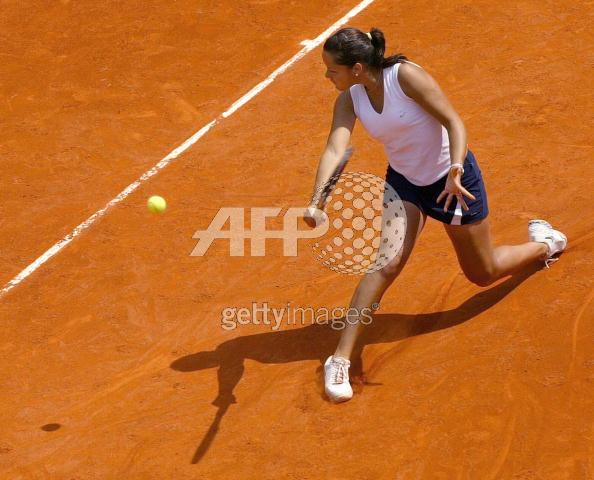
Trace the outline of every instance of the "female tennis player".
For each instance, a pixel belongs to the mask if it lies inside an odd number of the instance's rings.
[[[388,159],[386,181],[398,194],[403,203],[407,218],[405,237],[401,252],[380,270],[364,275],[353,294],[350,306],[360,312],[379,303],[382,296],[402,270],[429,216],[442,223],[453,245],[463,272],[470,281],[480,286],[487,286],[538,261],[545,261],[547,268],[566,247],[568,238],[544,220],[531,220],[528,225],[528,242],[511,246],[493,246],[490,234],[486,191],[476,158],[467,146],[467,136],[463,122],[434,79],[424,70],[400,54],[384,58],[385,40],[381,30],[374,28],[368,33],[352,28],[343,28],[325,41],[322,56],[327,69],[326,76],[340,92],[335,102],[332,126],[326,147],[320,159],[310,208],[316,208],[316,195],[328,181],[350,143],[351,134],[358,117],[369,135],[384,144]],[[362,324],[347,322],[335,352],[325,362],[325,392],[331,400],[337,402],[349,400],[353,394],[349,379],[350,357]]]

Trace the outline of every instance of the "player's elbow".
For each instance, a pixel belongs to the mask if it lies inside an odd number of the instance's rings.
[[[442,123],[448,132],[460,132],[466,135],[466,131],[465,126],[460,116],[456,112],[450,116],[445,117]]]

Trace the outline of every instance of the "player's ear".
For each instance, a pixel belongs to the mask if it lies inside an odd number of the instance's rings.
[[[358,62],[353,65],[352,70],[353,75],[358,76],[359,76],[362,74],[363,70],[363,65],[360,63]]]

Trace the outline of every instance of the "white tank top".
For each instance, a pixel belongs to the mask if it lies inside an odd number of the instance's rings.
[[[403,175],[412,183],[419,186],[432,184],[448,173],[451,162],[447,130],[439,122],[412,99],[404,94],[398,80],[398,73],[401,62],[383,69],[384,91],[384,105],[381,115],[375,111],[362,84],[356,84],[349,88],[355,113],[368,133],[384,145],[390,166],[399,173]]]

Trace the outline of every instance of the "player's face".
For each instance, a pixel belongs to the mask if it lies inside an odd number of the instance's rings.
[[[353,73],[352,68],[344,65],[336,64],[331,54],[325,51],[323,51],[322,55],[324,63],[326,66],[326,71],[325,75],[336,87],[339,91],[343,91],[356,83],[356,78]]]

